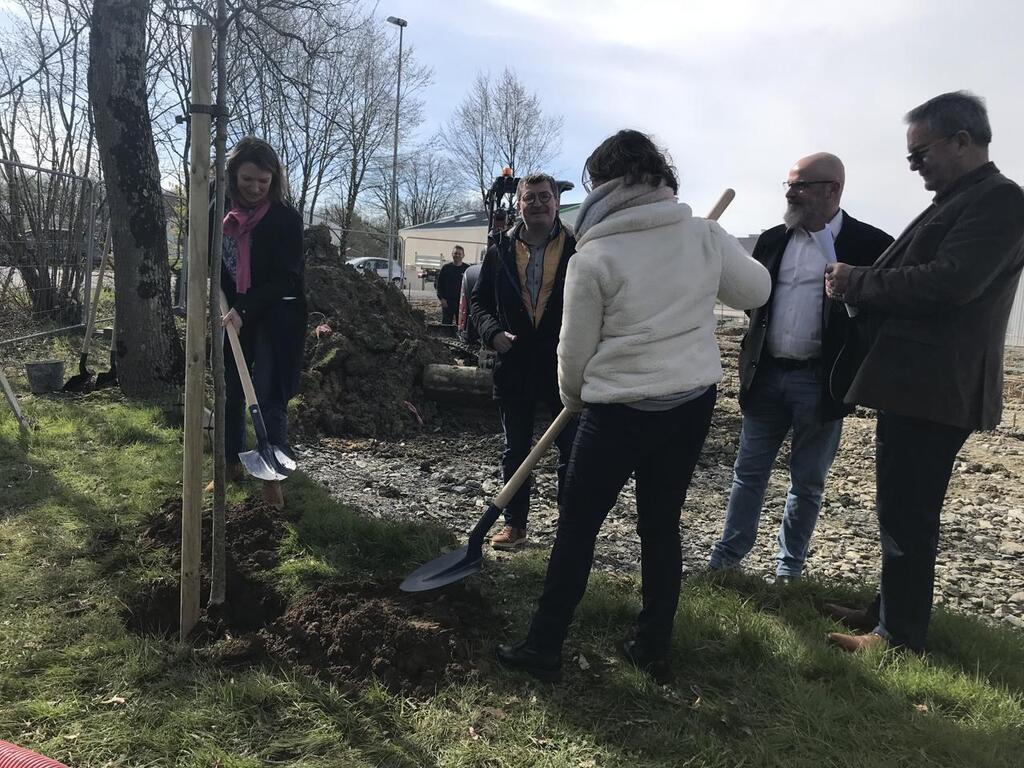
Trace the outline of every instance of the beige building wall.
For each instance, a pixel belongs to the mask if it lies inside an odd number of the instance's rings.
[[[471,264],[480,263],[486,250],[487,234],[485,226],[472,227],[433,228],[424,230],[414,229],[404,229],[399,232],[403,253],[403,261],[407,275],[413,276],[418,266],[436,268],[449,261],[454,246],[461,245],[465,253],[465,262]]]

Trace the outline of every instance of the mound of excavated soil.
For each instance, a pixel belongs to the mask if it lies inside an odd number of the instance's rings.
[[[277,657],[305,666],[326,677],[347,680],[376,677],[391,691],[425,695],[431,693],[443,678],[465,674],[470,666],[471,642],[479,636],[479,628],[493,622],[493,614],[480,596],[459,587],[443,594],[412,597],[378,585],[366,585],[358,587],[322,587],[301,599],[263,634],[268,649]]]
[[[437,592],[407,596],[395,587],[375,584],[325,585],[290,605],[262,576],[279,561],[277,551],[286,528],[280,513],[252,499],[226,510],[227,572],[227,601],[223,607],[205,613],[193,634],[193,641],[207,658],[227,666],[269,659],[301,667],[330,680],[353,683],[377,677],[390,691],[427,696],[447,677],[466,674],[471,667],[471,645],[481,637],[482,628],[494,626],[498,619],[485,599],[463,583]],[[144,585],[127,599],[123,619],[129,628],[142,633],[172,634],[178,631],[179,591],[177,580],[164,579]],[[174,567],[180,566],[181,500],[168,499],[140,535],[140,544],[166,551]],[[202,599],[205,605],[210,587],[205,564],[202,573]],[[209,523],[204,519],[204,560],[208,555]]]
[[[312,229],[307,234],[306,288],[312,329],[325,324],[331,328],[330,334],[311,332],[307,338],[305,367],[296,404],[295,426],[308,433],[341,436],[395,437],[404,435],[432,415],[432,406],[426,403],[420,387],[424,367],[429,363],[449,361],[451,356],[443,345],[428,337],[422,312],[413,309],[400,291],[375,275],[364,274],[342,264],[329,246]]]

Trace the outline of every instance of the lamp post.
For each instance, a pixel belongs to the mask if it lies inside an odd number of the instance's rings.
[[[399,122],[401,87],[402,55],[403,38],[404,28],[409,24],[406,20],[393,16],[389,16],[386,21],[399,27],[399,43],[398,66],[396,95],[394,143],[393,150],[391,210],[391,232],[389,242],[388,277],[391,284],[394,280],[394,263],[397,256],[397,233],[398,211],[397,178],[397,159],[399,136]]]

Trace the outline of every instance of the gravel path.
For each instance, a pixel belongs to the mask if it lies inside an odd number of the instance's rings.
[[[973,434],[958,457],[944,508],[941,549],[937,565],[936,603],[1024,628],[1024,405],[1021,396],[1023,380],[1016,359],[1008,360],[1007,407],[1003,425],[997,431]],[[340,500],[380,519],[430,519],[456,531],[468,531],[501,484],[498,463],[501,446],[497,417],[484,414],[475,420],[460,419],[460,427],[429,427],[421,434],[401,442],[329,439],[299,449],[301,467]],[[874,420],[866,413],[846,419],[841,446],[831,473],[805,574],[817,578],[877,582],[879,566],[878,530],[874,515]],[[720,391],[714,422],[690,489],[681,524],[684,574],[704,570],[712,544],[720,533],[741,420],[735,398],[738,329],[726,327],[720,339],[727,372]],[[635,497],[630,480],[600,533],[595,561],[598,567],[636,573],[639,565],[639,541],[635,533]],[[786,492],[788,451],[784,445],[768,488],[757,543],[743,567],[768,578],[774,574],[775,540]],[[531,547],[549,549],[557,517],[553,455],[549,453],[536,474],[531,520]]]

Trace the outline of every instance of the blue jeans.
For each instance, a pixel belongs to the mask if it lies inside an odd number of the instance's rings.
[[[786,436],[792,431],[792,445],[790,461],[790,483],[782,523],[779,531],[776,573],[781,576],[798,577],[801,573],[819,513],[825,478],[836,454],[841,434],[842,419],[822,422],[820,418],[823,389],[822,375],[817,368],[784,370],[766,355],[743,416],[738,452],[722,538],[714,546],[710,561],[711,569],[736,567],[754,546],[765,492],[777,453]]]

